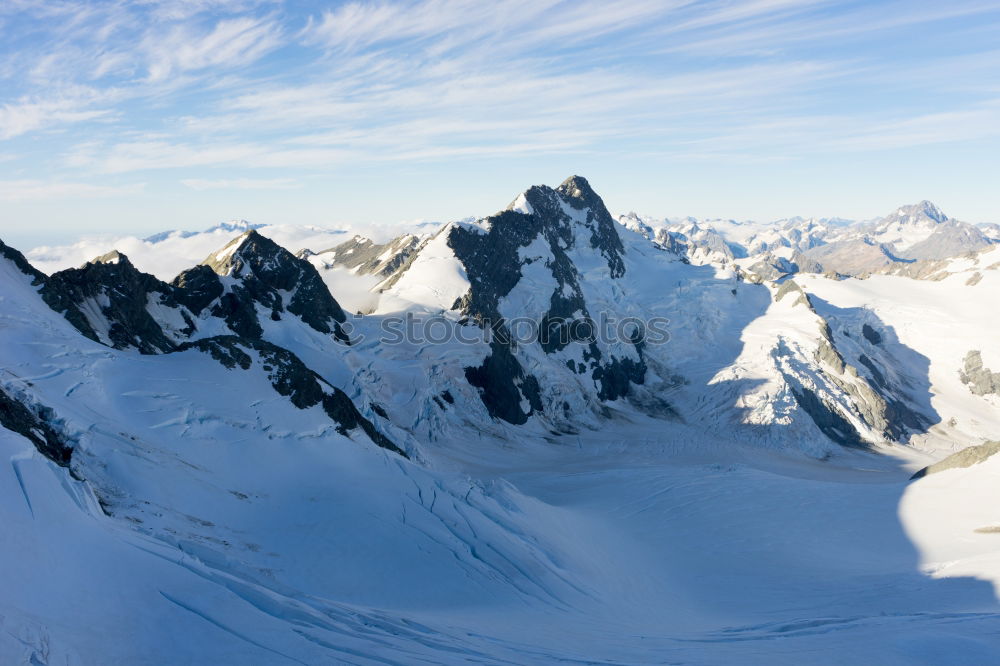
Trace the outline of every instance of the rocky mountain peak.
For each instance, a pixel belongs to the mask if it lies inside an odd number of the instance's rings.
[[[232,232],[239,231],[243,232],[262,228],[265,225],[261,224],[255,224],[243,219],[237,219],[221,223],[208,229],[209,232],[216,231],[221,231]]]
[[[631,211],[618,217],[618,222],[627,229],[645,236],[652,239],[653,233],[652,229],[635,211]]]
[[[296,256],[270,239],[251,229],[205,259],[202,264],[218,275],[240,279],[240,284],[229,291],[225,298],[232,302],[219,309],[234,331],[249,337],[260,337],[260,325],[246,318],[245,313],[254,311],[246,305],[255,302],[270,310],[272,319],[279,320],[284,309],[296,315],[313,328],[324,333],[334,333],[339,339],[347,339],[339,325],[346,320],[346,315],[331,294],[314,266],[307,260]],[[191,280],[200,283],[205,281],[200,275],[193,275]],[[201,290],[210,295],[220,289],[210,284],[211,291]],[[242,302],[238,308],[235,301]]]
[[[234,239],[220,250],[207,257],[202,263],[208,266],[219,275],[240,275],[246,267],[251,271],[295,259],[294,255],[256,231],[251,229]]]
[[[150,314],[147,308],[152,301],[168,308],[177,306],[173,289],[153,276],[137,269],[123,253],[111,251],[79,267],[56,272],[46,280],[40,291],[41,296],[50,307],[64,315],[66,319],[86,336],[96,341],[118,349],[134,348],[145,354],[156,354],[174,350],[176,344]]]
[[[556,190],[559,193],[568,199],[580,202],[582,205],[590,207],[603,207],[603,202],[590,185],[586,178],[577,175],[573,175],[565,180]]]
[[[113,250],[105,254],[95,258],[87,263],[94,264],[121,265],[131,267],[133,267],[127,256],[117,250]]]
[[[886,221],[908,223],[924,221],[929,220],[935,223],[941,223],[946,222],[949,218],[933,203],[927,200],[924,200],[918,203],[901,207],[886,217]]]
[[[600,196],[596,194],[586,179],[580,176],[571,176],[554,190],[546,186],[535,186],[526,191],[518,201],[523,197],[527,210],[515,209],[519,212],[532,214],[542,226],[563,239],[562,244],[569,247],[589,246],[602,254],[607,261],[612,277],[620,277],[625,271],[622,255],[625,249],[617,232],[617,226]]]

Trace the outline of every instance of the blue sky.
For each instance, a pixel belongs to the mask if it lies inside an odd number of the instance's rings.
[[[902,204],[930,198],[952,216],[974,222],[1000,221],[1000,1],[901,2],[605,0],[413,0],[406,2],[309,3],[242,0],[123,1],[5,0],[0,5],[0,238],[24,246],[90,233],[147,233],[170,228],[204,228],[225,219],[329,225],[421,219],[442,220],[492,213],[532,183],[556,184],[574,172],[587,176],[614,212],[770,219],[794,215],[873,217]]]

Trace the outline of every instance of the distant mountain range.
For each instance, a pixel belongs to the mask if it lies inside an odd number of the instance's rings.
[[[733,267],[759,279],[771,279],[794,273],[831,273],[849,276],[862,276],[873,273],[897,271],[911,265],[946,259],[984,250],[1000,242],[1000,225],[974,225],[951,219],[928,200],[917,204],[900,207],[885,217],[865,222],[857,222],[836,218],[809,219],[793,218],[765,224],[727,220],[698,220],[691,218],[679,220],[649,218],[632,213],[618,217],[619,223],[683,254],[693,263]]]

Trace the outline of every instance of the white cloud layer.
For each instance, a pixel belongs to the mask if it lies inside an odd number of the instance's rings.
[[[136,267],[168,282],[184,270],[200,263],[243,232],[219,227],[214,227],[202,232],[167,232],[145,239],[129,236],[88,236],[68,245],[37,247],[25,252],[26,257],[38,269],[50,274],[63,269],[79,266],[112,250],[125,254]],[[319,252],[339,244],[357,234],[383,241],[408,230],[417,231],[422,223],[414,222],[389,227],[380,225],[354,226],[346,225],[334,228],[296,225],[270,225],[260,228],[259,232],[293,253],[305,248]]]

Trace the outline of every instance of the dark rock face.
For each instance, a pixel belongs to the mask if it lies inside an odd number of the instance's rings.
[[[797,390],[793,389],[793,394],[800,407],[807,412],[822,432],[833,441],[845,447],[867,449],[867,445],[855,427],[837,411],[824,403],[814,391],[804,387]]]
[[[593,230],[590,241],[592,247],[600,251],[608,261],[612,277],[622,277],[626,271],[622,256],[624,249],[613,219],[601,199],[594,191],[586,179],[579,176],[572,176],[561,184],[557,191],[567,203],[579,210],[587,210],[587,219],[585,224]],[[529,196],[528,201],[534,206],[533,197]]]
[[[125,256],[116,251],[100,257],[80,268],[64,270],[47,277],[30,267],[19,253],[3,246],[5,253],[40,284],[42,297],[51,308],[61,313],[85,336],[118,349],[134,348],[145,354],[169,353],[198,330],[195,320],[207,309],[210,315],[223,319],[233,332],[245,338],[259,338],[264,334],[258,318],[258,305],[270,311],[272,319],[278,320],[286,311],[299,317],[312,328],[350,343],[340,324],[347,318],[312,265],[294,256],[252,230],[236,241],[225,260],[183,271],[170,285],[137,270]],[[150,312],[151,305],[174,311],[185,325],[169,334]],[[216,270],[234,278],[228,287]],[[104,331],[95,330],[95,320]]]
[[[264,333],[258,318],[258,307],[270,311],[271,319],[279,320],[286,310],[319,332],[330,334],[345,342],[350,342],[340,325],[346,318],[344,311],[330,294],[315,268],[254,231],[250,231],[210,258],[208,262],[183,272],[170,285],[137,270],[124,255],[114,252],[99,258],[80,268],[62,271],[49,278],[41,277],[43,299],[86,336],[119,349],[135,348],[146,355],[173,351],[184,339],[192,337],[197,329],[194,319],[207,310],[210,315],[222,319],[235,334],[245,338],[259,339]],[[186,324],[171,337],[149,311],[151,304],[174,310]],[[97,311],[107,322],[106,340],[101,337],[85,310],[92,314]],[[233,278],[228,284],[223,276]]]
[[[520,248],[527,247],[543,230],[542,221],[535,215],[526,216],[512,211],[504,211],[488,219],[491,224],[490,230],[486,235],[463,227],[452,227],[446,242],[465,267],[471,288],[467,295],[453,306],[479,323],[488,327],[502,319],[498,309],[500,300],[508,295],[521,278]]]
[[[569,253],[573,251],[598,252],[606,263],[612,280],[625,274],[624,248],[615,223],[602,201],[584,178],[574,175],[556,189],[536,185],[524,193],[525,211],[508,209],[484,220],[488,229],[453,226],[446,241],[466,270],[471,288],[454,306],[482,327],[493,330],[490,355],[479,368],[465,368],[468,381],[476,387],[492,416],[517,424],[525,422],[532,412],[542,411],[538,379],[526,373],[518,361],[498,305],[522,279],[523,268],[532,259],[522,259],[520,251],[540,238],[552,256],[545,263],[557,284],[550,297],[549,308],[539,323],[541,349],[550,355],[574,344],[582,345],[586,366],[572,369],[581,374],[589,370],[600,400],[614,400],[627,395],[631,383],[642,384],[646,369],[639,344],[634,345],[640,359],[605,358],[594,339],[594,324],[580,284],[580,275]]]
[[[495,331],[490,354],[479,368],[467,367],[464,372],[470,384],[480,389],[480,396],[490,415],[518,425],[526,422],[531,413],[522,409],[522,400],[527,399],[533,411],[542,411],[537,379],[525,373],[512,351],[509,332],[498,310],[500,300],[510,292],[521,278],[520,248],[528,246],[542,230],[541,221],[534,216],[526,216],[508,210],[490,218],[491,228],[487,235],[459,226],[451,230],[447,242],[466,269],[472,289],[454,306],[483,327]]]
[[[627,358],[620,359],[616,358],[602,365],[598,364],[592,371],[592,377],[600,386],[598,393],[599,399],[611,401],[628,395],[630,384],[643,384],[647,367],[640,354],[640,361]]]
[[[150,275],[138,271],[124,255],[113,251],[77,269],[69,269],[53,274],[45,283],[40,292],[46,303],[55,310],[62,313],[82,333],[93,340],[104,343],[84,312],[85,306],[98,311],[108,324],[106,335],[111,346],[118,349],[134,347],[144,354],[153,354],[169,352],[176,348],[176,343],[166,336],[160,325],[150,314],[147,308],[151,302],[157,302],[167,307],[178,307],[174,289]],[[195,325],[188,319],[189,328],[193,331]]]
[[[73,448],[71,442],[53,426],[54,416],[50,408],[36,406],[31,409],[0,388],[0,425],[5,428],[21,435],[30,440],[41,454],[50,460],[63,467],[69,466]]]
[[[876,345],[881,344],[882,338],[880,334],[873,328],[869,324],[864,324],[862,328],[862,333],[865,338],[871,343]]]
[[[252,345],[252,342],[247,342],[236,336],[216,336],[182,344],[177,351],[185,351],[189,349],[196,349],[208,354],[225,367],[229,369],[241,368],[243,370],[249,370],[252,365],[252,358],[239,344],[243,342],[248,345]]]
[[[237,313],[248,315],[255,312],[255,303],[270,310],[273,318],[280,318],[280,313],[286,311],[296,315],[317,331],[334,334],[340,340],[348,343],[348,337],[340,326],[346,319],[345,313],[329,292],[318,272],[308,261],[298,258],[272,241],[251,230],[202,262],[219,275],[240,278],[219,301],[218,312],[238,334],[250,337],[260,337],[259,324],[255,326]],[[177,279],[186,281],[204,279],[183,274]]]
[[[235,336],[218,336],[180,345],[179,351],[195,349],[209,354],[227,368],[249,370],[253,364],[253,359],[248,350],[256,352],[272,386],[277,393],[288,398],[298,409],[306,409],[320,404],[325,412],[337,425],[337,430],[346,436],[349,431],[359,428],[377,445],[405,457],[406,453],[376,429],[373,423],[364,417],[345,393],[330,385],[301,361],[295,354],[288,350],[260,339],[246,339]]]
[[[177,300],[197,316],[214,301],[222,296],[224,288],[216,273],[209,267],[205,265],[200,265],[183,272],[175,278],[171,284],[177,289]]]
[[[512,352],[510,343],[505,344],[494,341],[491,345],[491,352],[480,367],[465,367],[466,380],[473,386],[479,389],[481,398],[490,415],[516,425],[524,424],[532,413],[543,411],[538,381],[534,376],[526,374]],[[523,399],[528,402],[529,407],[526,411],[522,406]]]
[[[859,356],[859,361],[864,367],[868,369],[877,385],[882,388],[887,388],[888,385],[883,374],[869,357],[863,354]]]

